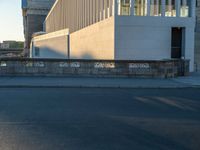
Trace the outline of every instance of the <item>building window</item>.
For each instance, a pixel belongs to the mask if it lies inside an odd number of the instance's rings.
[[[135,16],[147,16],[147,0],[135,0],[134,13]]]
[[[189,6],[190,0],[181,0],[181,4],[180,15],[182,17],[189,17]]]
[[[131,14],[131,4],[130,0],[120,0],[120,5],[119,9],[120,7],[119,14],[119,15],[123,15],[126,16]]]
[[[176,7],[175,0],[166,0],[166,7],[165,16],[172,17],[176,17]]]
[[[40,55],[40,51],[39,47],[35,47],[35,57],[39,57]]]
[[[150,0],[150,15],[153,16],[161,16],[162,9],[162,5],[161,0]]]
[[[191,7],[191,0],[123,0],[118,0],[118,15],[128,16],[132,15],[137,16],[147,16],[147,14],[147,13],[151,13],[148,15],[153,16],[162,16],[162,14],[163,12],[166,17],[176,17],[180,13],[180,17],[189,17],[191,12],[190,11]],[[162,7],[163,4],[165,4],[166,5]],[[148,7],[147,5],[147,1],[148,1]],[[149,9],[148,11],[146,10]],[[132,3],[133,1],[133,5]],[[178,9],[179,7],[179,11]],[[178,14],[177,13],[178,11]],[[135,14],[132,14],[133,13]]]

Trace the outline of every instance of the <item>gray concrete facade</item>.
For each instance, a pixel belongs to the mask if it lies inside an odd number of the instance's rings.
[[[46,17],[46,16],[51,8],[55,0],[22,0],[22,9],[23,17],[24,31],[25,43],[24,50],[24,54],[25,56],[29,56],[30,54],[30,50],[29,52],[31,40],[32,38],[32,34],[36,32],[43,31],[43,23]]]
[[[196,30],[195,35],[195,70],[199,72],[200,70],[200,0],[197,0],[197,5],[196,14],[197,18],[196,16],[197,19],[196,26],[195,32]]]
[[[70,37],[69,41],[70,51],[70,58],[77,59],[103,59],[126,60],[156,60],[173,59],[172,54],[172,48],[177,47],[172,45],[172,32],[173,28],[181,29],[181,44],[179,48],[181,48],[181,53],[178,59],[186,59],[190,60],[190,72],[194,71],[194,33],[196,17],[195,10],[196,1],[177,0],[176,2],[162,0],[161,3],[150,3],[153,2],[149,0],[143,1],[138,1],[132,0],[128,1],[110,0],[100,0],[96,1],[84,0],[57,0],[48,15],[45,21],[45,28],[47,33],[55,32],[59,30],[69,29]]]
[[[53,32],[67,28],[68,28],[70,33],[72,33],[91,25],[106,19],[112,16],[114,16],[114,1],[112,0],[57,0],[46,18],[45,23],[44,25],[47,33],[52,32]]]
[[[30,51],[30,56],[36,58],[56,58],[54,57],[64,59],[69,58],[69,42],[68,44],[69,36],[69,30],[67,29],[63,30],[60,30],[56,32],[54,32],[36,37],[32,41],[31,47],[35,46],[33,47],[35,48],[31,48]]]

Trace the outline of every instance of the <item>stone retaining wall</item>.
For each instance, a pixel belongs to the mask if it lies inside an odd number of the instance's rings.
[[[97,60],[70,60],[38,59],[0,59],[0,76],[78,76],[101,77],[153,77],[168,78],[180,76],[185,76],[189,74],[189,60],[176,60],[154,61],[129,61]]]

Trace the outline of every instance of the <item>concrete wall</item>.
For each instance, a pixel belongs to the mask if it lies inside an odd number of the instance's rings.
[[[68,47],[68,29],[64,30],[63,30],[55,32],[48,34],[43,35],[35,37],[32,42],[33,42],[34,47],[31,50],[31,57],[34,58],[54,58],[67,59],[69,54]],[[39,48],[39,56],[36,56],[35,53],[36,48]]]
[[[46,26],[48,26],[49,24],[48,31],[49,32],[63,28],[69,27],[70,33],[70,59],[105,59],[128,60],[154,60],[171,59],[171,27],[181,27],[185,29],[184,49],[183,52],[185,58],[190,60],[190,71],[193,71],[194,59],[194,35],[195,19],[193,11],[190,17],[185,18],[177,17],[135,16],[117,16],[117,0],[115,0],[114,7],[115,5],[115,14],[114,18],[110,13],[111,17],[107,16],[108,18],[99,22],[99,17],[101,18],[103,9],[104,17],[106,13],[106,9],[109,5],[100,7],[102,6],[97,5],[101,13],[94,15],[96,5],[91,4],[100,4],[92,2],[99,2],[86,0],[86,5],[81,5],[83,3],[76,0],[72,2],[71,0],[58,0],[50,12],[46,20]],[[111,2],[111,0],[104,0],[107,2]],[[80,10],[74,8],[80,8]],[[65,13],[66,9],[68,12]],[[194,0],[193,1],[194,6]]]
[[[180,76],[185,76],[189,74],[189,61],[178,60],[156,61],[127,61],[105,60],[78,60],[56,59],[15,59],[7,59],[3,58],[5,59],[0,59],[0,76],[76,76],[105,77],[159,77],[166,78]]]
[[[191,18],[155,17],[148,17],[120,16],[116,16],[115,21],[115,59],[140,60],[154,60],[171,59],[171,27],[185,27],[185,58],[190,60],[190,71],[193,71],[194,57],[194,35],[195,19]]]
[[[196,25],[195,42],[195,67],[196,71],[200,72],[200,0],[197,0],[197,5],[196,14],[197,18],[196,16],[197,20]]]
[[[95,24],[94,24],[76,32],[70,34],[70,58],[73,59],[114,59],[114,17],[112,17]]]
[[[26,44],[24,45],[28,46],[25,48],[30,48],[30,43],[32,38],[32,34],[35,32],[38,32],[43,30],[43,22],[45,19],[46,15],[38,15],[31,14],[27,15],[27,22],[26,22],[27,24],[25,36],[25,40]]]
[[[200,32],[196,32],[195,35],[195,70],[199,72],[200,72]]]
[[[70,33],[72,33],[81,29],[88,26],[108,18],[114,15],[113,4],[114,4],[114,0],[57,0],[48,15],[45,21],[45,25],[46,31],[47,33],[56,31],[61,30],[67,28],[69,28]]]
[[[32,34],[35,32],[43,31],[43,23],[50,9],[55,1],[56,0],[26,0],[27,2],[26,1],[27,6],[26,7],[22,7],[23,11],[22,10],[23,18],[24,33],[25,41],[25,49],[24,54],[25,56],[29,56],[30,54],[29,47],[30,49],[30,43],[32,38]]]
[[[27,7],[32,9],[36,8],[34,9],[45,9],[49,10],[52,6],[55,1],[56,0],[27,0]]]

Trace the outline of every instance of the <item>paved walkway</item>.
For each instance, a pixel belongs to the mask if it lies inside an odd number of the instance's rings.
[[[177,82],[185,84],[192,86],[199,86],[200,88],[200,73],[194,73],[192,74],[188,77],[181,77],[173,79],[176,83]]]
[[[66,87],[81,87],[102,88],[153,88],[175,88],[200,87],[200,74],[192,74],[191,76],[187,77],[182,77],[171,79],[163,79],[135,78],[97,78],[69,77],[0,77],[0,87],[61,87],[59,88]]]

